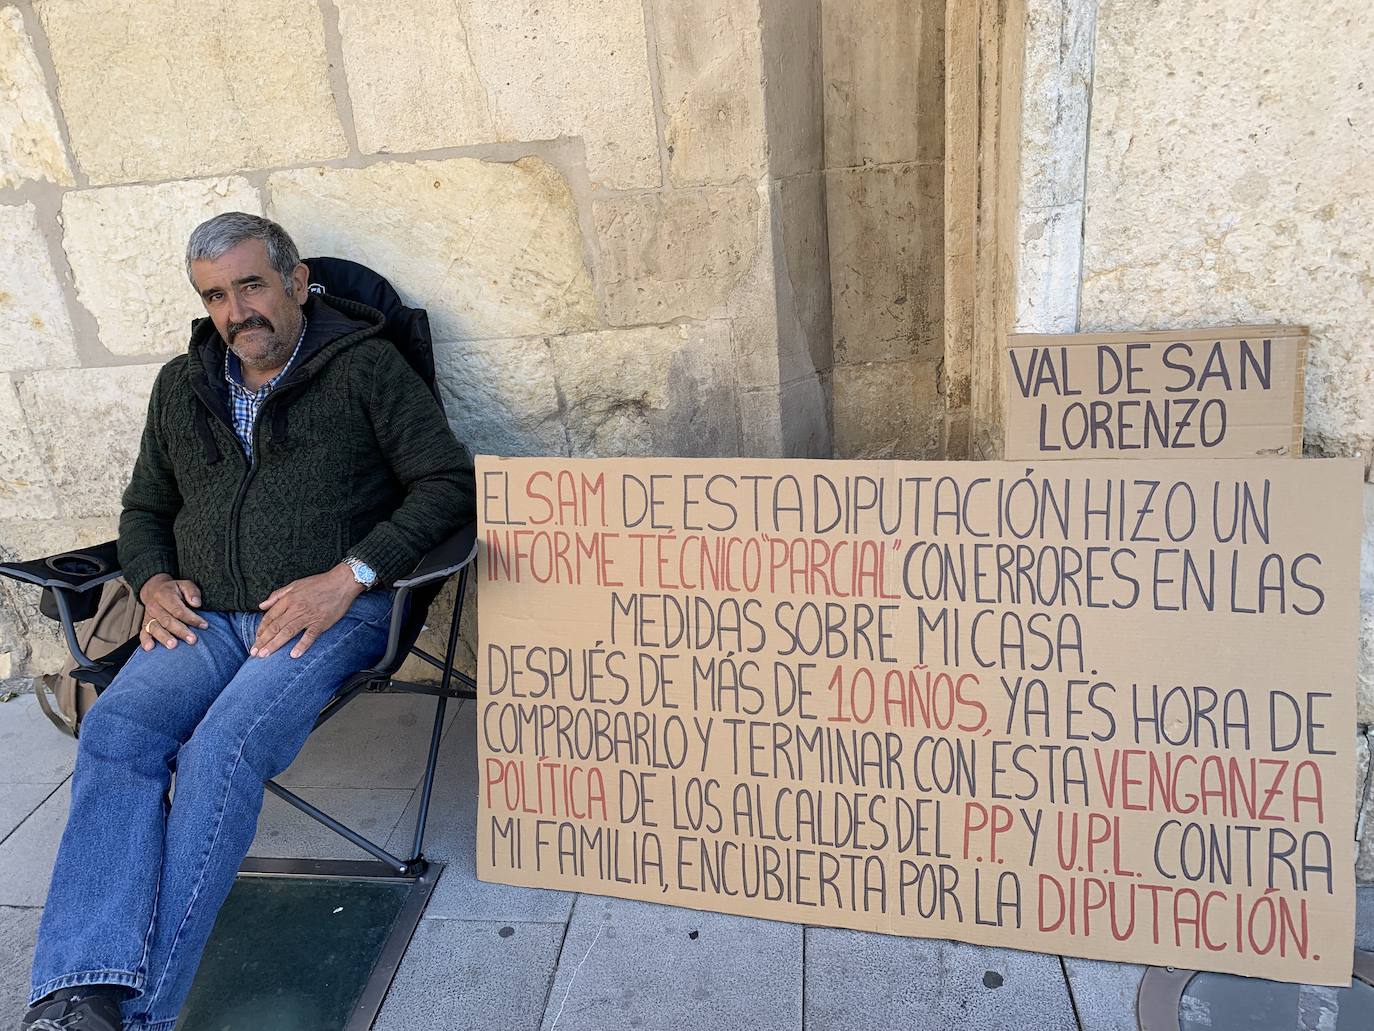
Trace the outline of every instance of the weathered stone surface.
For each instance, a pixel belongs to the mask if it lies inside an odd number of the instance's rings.
[[[939,457],[944,414],[938,387],[937,362],[892,362],[838,365],[833,369],[834,457],[850,459],[930,459]]]
[[[767,163],[758,3],[754,0],[699,0],[693,3],[653,0],[653,20],[656,34],[660,92],[665,116],[664,134],[670,181],[677,186],[728,183],[761,175]]]
[[[1034,209],[1023,207],[1020,213],[1014,330],[1018,332],[1069,333],[1077,329],[1080,284],[1083,207],[1081,201],[1064,205]]]
[[[32,41],[25,30],[21,13],[15,6],[0,9],[0,123],[0,188],[14,187],[24,180],[42,180],[68,185],[73,181],[53,106],[48,96],[42,71],[34,54]]]
[[[347,148],[330,89],[321,15],[316,0],[240,0],[232,5],[149,3],[138,0],[36,0],[58,75],[59,95],[77,161],[93,183],[102,184],[220,173],[342,156]]]
[[[781,405],[781,390],[775,387],[741,389],[739,398],[740,442],[740,455],[766,458],[783,457],[788,453],[784,445],[785,435]]]
[[[11,371],[74,365],[76,361],[73,331],[57,277],[52,266],[47,246],[40,232],[34,205],[0,205],[0,368]]]
[[[8,659],[9,671],[0,678],[12,677],[11,685],[27,688],[26,680],[33,675],[58,671],[69,656],[58,623],[41,615],[38,608],[40,593],[38,588],[0,577],[0,665]],[[0,559],[7,561],[30,560],[114,539],[117,530],[115,517],[86,520],[40,519],[0,520]]]
[[[1093,37],[1100,0],[1030,0],[1026,5],[1020,150],[1021,158],[1021,204],[1031,211],[1083,201],[1084,192],[1084,157],[1089,121],[1089,102],[1092,83]]]
[[[1363,813],[1363,827],[1356,827],[1363,832],[1357,840],[1355,852],[1356,858],[1355,870],[1357,882],[1374,882],[1374,780],[1370,776],[1370,733],[1358,734],[1355,742],[1357,822]]]
[[[834,359],[836,363],[900,360],[931,360],[939,357],[943,349],[943,171],[938,164],[909,164],[826,171],[832,301],[834,316]]]
[[[160,355],[185,349],[191,321],[206,314],[185,273],[184,256],[189,235],[199,223],[221,212],[239,210],[261,215],[259,193],[240,177],[73,191],[63,197],[64,245],[82,304],[96,317],[103,345],[116,355]]]
[[[47,519],[57,517],[58,511],[47,471],[42,462],[24,417],[11,375],[0,373],[0,426],[5,428],[0,435],[0,519]]]
[[[607,318],[614,325],[660,323],[679,318],[708,318],[719,313],[752,265],[759,245],[758,194],[753,186],[730,188],[707,188],[616,197],[594,203],[594,215],[601,259],[601,278]]]
[[[118,515],[121,494],[128,482],[146,418],[148,397],[160,364],[117,367],[43,371],[24,378],[19,391],[27,420],[47,465],[61,507],[69,519]],[[92,427],[99,427],[100,447],[90,447]]]
[[[597,309],[582,251],[582,239],[573,197],[563,176],[538,157],[526,157],[512,163],[467,159],[375,164],[363,169],[310,168],[278,172],[268,179],[269,215],[287,227],[305,254],[333,254],[364,262],[388,277],[409,302],[428,308],[435,339],[452,341],[485,338],[508,338],[587,329],[597,324]]]
[[[650,95],[643,11],[639,0],[543,4],[533,0],[479,4],[466,0],[402,0],[381,5],[371,0],[337,0],[344,55],[360,148],[365,152],[404,152],[499,141],[583,137],[592,182],[614,188],[657,186],[661,183],[655,123]]]
[[[1059,959],[1050,955],[933,939],[895,937],[827,927],[810,927],[805,930],[805,1004],[808,1027],[829,1029],[900,1028],[904,1031],[947,1031],[967,1028],[982,1031],[1080,1031]]]
[[[602,331],[551,338],[555,373],[566,407],[573,455],[606,457],[631,455],[684,456],[738,455],[739,432],[728,323],[713,322]]]
[[[1359,723],[1374,724],[1374,590],[1364,590],[1361,595],[1361,607],[1359,635],[1360,639],[1357,663],[1356,718]]]
[[[1098,15],[1088,163],[1082,310],[1083,329],[1196,325],[1246,321],[1304,323],[1313,329],[1305,395],[1308,449],[1323,453],[1365,454],[1374,442],[1374,407],[1369,401],[1374,374],[1374,235],[1374,183],[1367,172],[1374,159],[1373,25],[1361,0],[1315,0],[1307,4],[1258,7],[1244,0],[1207,4],[1103,4]]]
[[[583,894],[575,904],[541,1026],[543,1031],[606,1031],[611,1028],[650,1031],[699,1031],[703,1029],[748,1029],[752,1031],[794,1031],[802,1027],[803,927],[794,924]]]
[[[782,421],[782,454],[786,457],[809,458],[831,458],[833,451],[832,412],[830,387],[831,373],[827,371],[786,384],[781,388],[779,408]],[[742,450],[742,454],[753,454]]]
[[[824,134],[821,5],[817,0],[770,0],[761,4],[763,67],[769,176],[777,179],[820,170],[824,165]]]
[[[825,167],[838,168],[873,163],[940,160],[944,143],[942,92],[944,4],[932,3],[912,4],[903,0],[858,0],[821,3],[824,81]]]
[[[552,351],[546,338],[472,341],[435,345],[436,372],[449,419],[459,440],[475,454],[510,456],[567,455],[568,449],[558,389],[554,379]]]
[[[1357,722],[1374,725],[1374,482],[1364,486],[1364,530],[1362,539],[1361,572],[1361,596],[1360,643],[1357,661]]]
[[[827,371],[832,366],[832,325],[826,204],[823,172],[795,176],[772,184],[774,216],[781,260],[776,270],[778,375],[783,384]]]

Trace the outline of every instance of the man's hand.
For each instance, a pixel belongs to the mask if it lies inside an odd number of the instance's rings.
[[[346,564],[341,563],[325,573],[307,577],[292,582],[272,592],[259,606],[269,614],[261,621],[250,655],[264,658],[300,633],[300,639],[292,649],[291,658],[298,658],[306,652],[314,641],[342,617],[363,590]]]
[[[196,643],[196,636],[191,628],[205,629],[208,625],[205,619],[192,610],[200,605],[201,595],[198,586],[190,580],[178,580],[165,573],[158,573],[149,579],[140,590],[140,600],[145,608],[145,622],[138,635],[143,651],[151,651],[157,642],[170,649],[176,647],[178,639],[190,644]]]

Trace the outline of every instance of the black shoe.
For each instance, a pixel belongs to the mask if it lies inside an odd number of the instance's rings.
[[[29,1009],[20,1025],[20,1031],[123,1031],[120,1002],[121,992],[100,987],[66,989],[39,1002]]]

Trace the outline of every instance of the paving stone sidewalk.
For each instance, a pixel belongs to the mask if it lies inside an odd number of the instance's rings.
[[[726,1029],[832,1031],[950,1031],[955,1028],[1060,1031],[1135,1031],[1135,993],[1144,968],[924,939],[910,939],[744,918],[595,896],[482,883],[475,878],[474,834],[477,781],[473,706],[450,706],[425,851],[447,864],[374,1026],[379,1031],[572,1031]],[[75,745],[48,725],[31,695],[0,704],[0,1028],[22,1009],[41,904],[67,809]],[[401,851],[412,831],[433,703],[431,699],[396,695],[361,698],[313,737],[282,780],[320,807]],[[277,857],[368,858],[269,794],[252,854]],[[1374,950],[1374,887],[1361,889],[1359,945]]]

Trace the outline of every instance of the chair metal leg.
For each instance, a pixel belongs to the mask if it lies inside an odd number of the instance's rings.
[[[358,847],[375,856],[402,876],[411,876],[424,871],[416,868],[417,860],[407,861],[393,855],[380,846],[359,834],[272,780],[267,780],[264,787],[307,815],[345,838]]]
[[[265,788],[310,817],[377,858],[402,876],[410,877],[422,874],[427,865],[423,855],[423,841],[434,783],[447,703],[455,676],[471,681],[453,669],[463,602],[470,570],[466,567],[460,572],[445,655],[442,680],[438,695],[425,773],[422,783],[419,809],[411,859],[402,859],[354,831],[272,780],[265,781]],[[316,728],[337,713],[367,686],[363,682],[336,698],[317,719]]]
[[[423,780],[411,862],[421,861],[423,857],[423,843],[442,733],[447,700],[454,672],[453,663],[469,571],[469,566],[460,571],[450,623],[450,629],[446,649],[440,695],[437,702],[436,711],[425,775]]]

